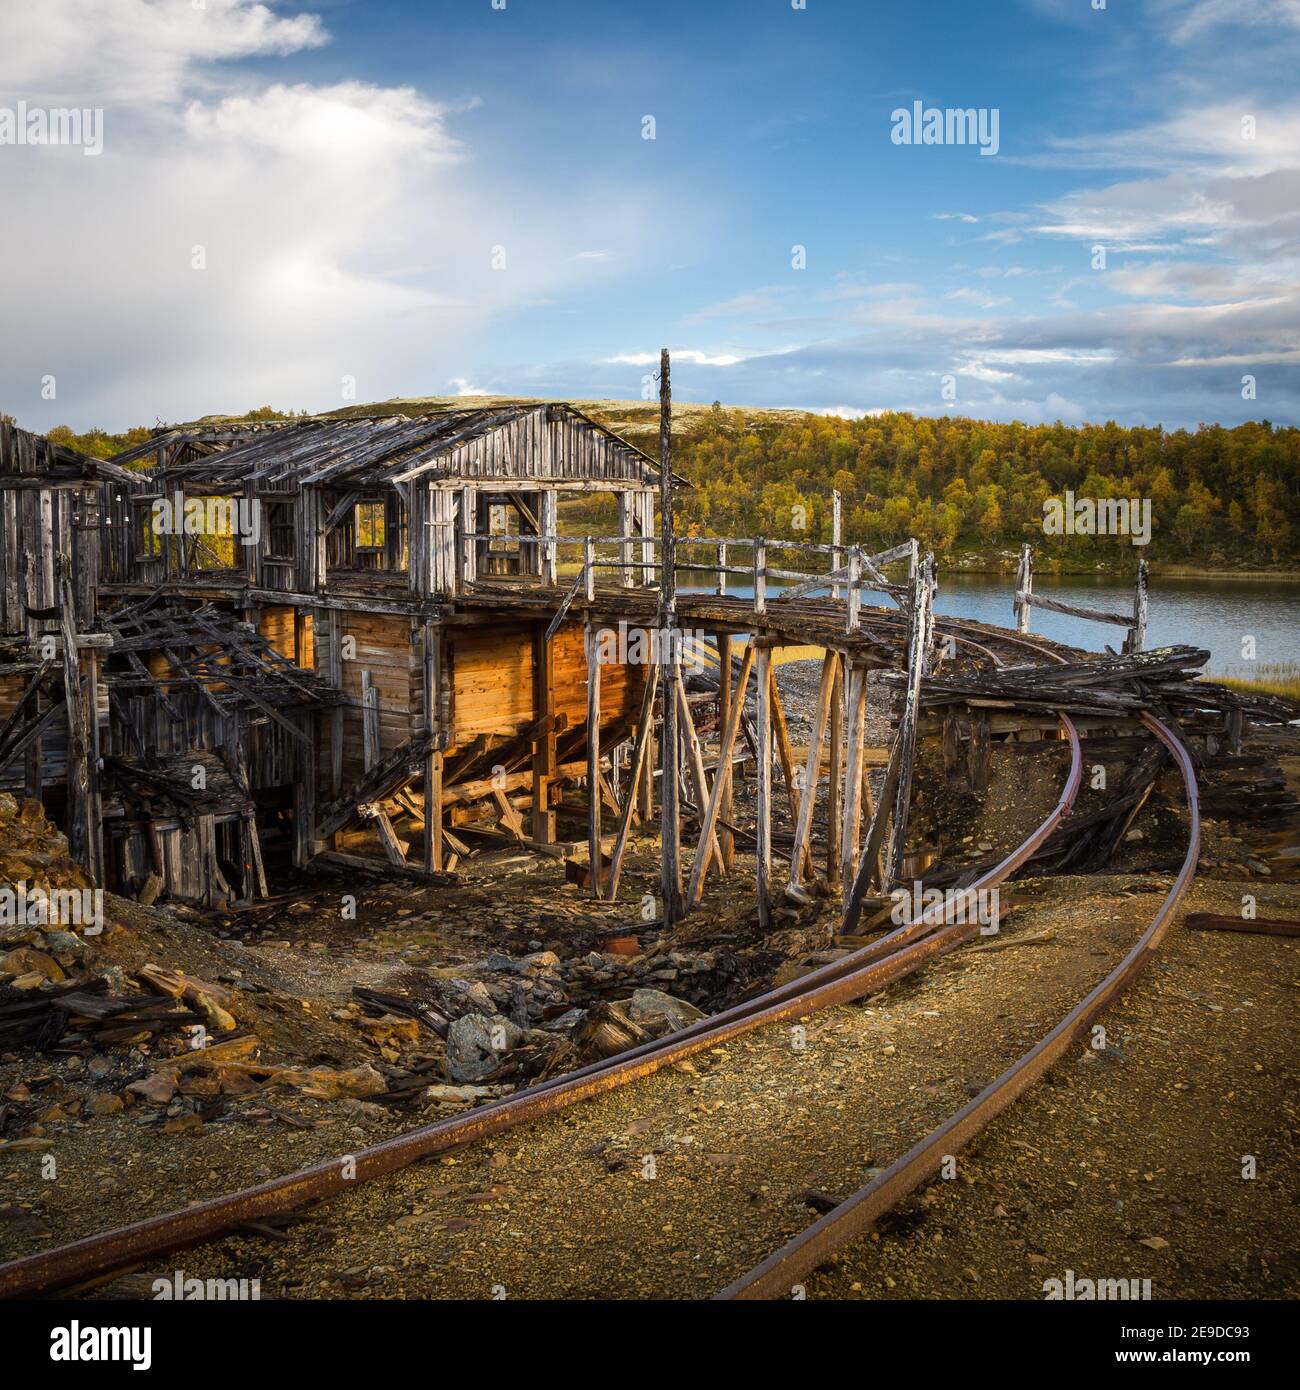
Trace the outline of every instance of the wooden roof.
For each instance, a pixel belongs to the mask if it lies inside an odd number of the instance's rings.
[[[645,452],[565,402],[489,408],[453,409],[415,416],[312,417],[296,420],[240,437],[235,426],[229,428],[230,445],[166,467],[156,480],[179,484],[210,485],[224,489],[248,485],[275,490],[295,490],[307,485],[379,487],[418,478],[426,480],[459,476],[450,459],[453,452],[477,439],[518,424],[561,424],[599,439],[603,452],[617,462],[624,480],[649,483],[658,479],[658,464]],[[221,428],[200,426],[170,431],[134,451],[134,457],[157,449],[160,443],[212,447],[220,437]]]

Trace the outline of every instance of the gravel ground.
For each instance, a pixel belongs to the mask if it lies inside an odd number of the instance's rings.
[[[964,949],[865,1005],[828,1010],[808,1023],[806,1048],[795,1051],[789,1027],[765,1029],[558,1117],[370,1184],[320,1209],[279,1243],[240,1236],[175,1257],[187,1276],[261,1278],[263,1296],[639,1298],[708,1296],[812,1221],[808,1189],[845,1196],[889,1163],[1028,1047],[1119,959],[1159,903],[1150,879],[1045,882],[1005,929],[1009,936],[1052,930],[1051,941],[991,953]],[[1106,1052],[1079,1051],[961,1158],[956,1182],[936,1182],[809,1285],[810,1296],[1041,1296],[1041,1280],[1068,1268],[1105,1277],[1153,1277],[1168,1296],[1245,1296],[1298,1291],[1289,1231],[1296,1196],[1293,1025],[1296,943],[1264,938],[1221,938],[1175,930],[1171,951],[1134,989],[1110,1023]],[[1222,906],[1231,889],[1201,885],[1194,907]],[[1241,1154],[1258,1154],[1261,1176],[1250,1184],[1239,1177]],[[1272,907],[1293,907],[1300,893],[1278,886]],[[143,1273],[109,1291],[122,1295],[145,1285]]]

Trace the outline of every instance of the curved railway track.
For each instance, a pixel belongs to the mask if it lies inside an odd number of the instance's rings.
[[[32,1297],[99,1280],[114,1271],[230,1233],[244,1223],[286,1213],[435,1155],[532,1122],[608,1092],[758,1028],[789,1021],[872,994],[961,945],[980,929],[972,914],[958,913],[958,897],[827,966],[672,1034],[476,1109],[259,1185],[92,1236],[0,1266],[0,1297]],[[1039,1078],[1142,969],[1161,940],[1191,879],[1197,857],[1199,826],[1195,777],[1185,748],[1163,724],[1146,714],[1144,723],[1174,755],[1186,783],[1192,824],[1188,851],[1181,871],[1156,917],[1121,964],[1043,1039],[991,1085],[873,1181],[717,1296],[723,1298],[777,1297],[934,1173],[944,1156],[965,1143]],[[1063,711],[1057,715],[1070,747],[1070,767],[1059,799],[1047,817],[1018,847],[964,891],[970,898],[1005,881],[1034,854],[1072,809],[1081,781],[1082,757],[1078,731]],[[1039,660],[1064,661],[1051,645],[981,627],[974,638],[956,621],[942,624],[963,644],[998,663],[990,642],[1033,653]]]

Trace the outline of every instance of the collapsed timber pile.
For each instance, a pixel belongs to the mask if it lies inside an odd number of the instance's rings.
[[[1094,766],[1115,765],[1112,782],[1076,809],[1030,859],[1028,873],[1096,873],[1110,866],[1125,838],[1140,839],[1131,826],[1171,766],[1165,750],[1145,736],[1136,719],[1149,711],[1186,736],[1197,774],[1205,818],[1267,828],[1270,834],[1294,837],[1300,811],[1278,764],[1266,754],[1242,749],[1245,725],[1280,726],[1297,719],[1296,703],[1261,693],[1239,691],[1198,678],[1210,654],[1203,649],[1175,646],[1146,652],[1042,665],[994,668],[926,678],[920,689],[920,728],[939,742],[944,780],[958,779],[977,798],[987,787],[990,749],[995,745],[1019,754],[1050,753],[1055,747],[1055,711],[1065,710],[1080,722]],[[997,861],[991,858],[959,864],[940,863],[926,876],[928,887],[964,886]],[[1270,874],[1269,866],[1256,858],[1245,861],[1241,871]]]

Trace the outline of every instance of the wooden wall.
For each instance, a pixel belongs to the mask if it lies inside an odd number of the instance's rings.
[[[454,630],[449,637],[451,692],[451,748],[471,742],[479,733],[513,735],[540,716],[533,706],[533,627],[526,625],[489,625],[482,628]],[[582,622],[564,623],[554,638],[555,712],[566,714],[569,728],[586,723],[587,669]],[[634,712],[641,686],[637,671],[611,663],[602,668],[601,693],[602,723]]]

